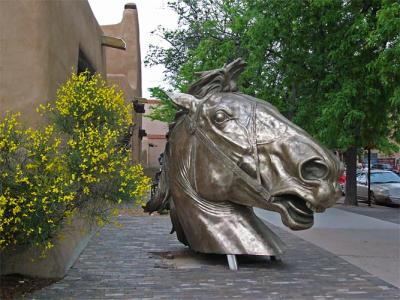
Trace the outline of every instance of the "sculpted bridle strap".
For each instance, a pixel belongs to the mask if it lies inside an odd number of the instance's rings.
[[[257,136],[256,118],[257,104],[258,103],[254,103],[252,106],[251,123],[251,132],[250,136],[254,159],[256,167],[257,181],[260,186],[261,184],[260,164],[259,161]]]
[[[259,164],[257,145],[256,124],[256,104],[253,105],[252,110],[251,142],[253,147],[253,153],[256,165],[257,177],[257,181],[242,169],[221,150],[219,148],[204,132],[198,125],[198,119],[203,106],[206,100],[203,100],[198,106],[195,114],[191,119],[188,115],[186,118],[189,126],[190,133],[195,136],[197,140],[207,147],[210,152],[217,157],[220,161],[236,175],[242,180],[254,191],[258,194],[264,199],[269,199],[271,195],[261,184],[261,180]],[[195,155],[194,149],[192,149],[192,153]],[[193,157],[192,158],[194,163],[195,157]],[[196,148],[196,145],[193,146]]]

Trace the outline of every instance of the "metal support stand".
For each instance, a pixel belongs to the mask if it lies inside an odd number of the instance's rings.
[[[238,270],[238,266],[236,256],[234,255],[227,254],[227,258],[230,271],[231,270],[237,271]]]

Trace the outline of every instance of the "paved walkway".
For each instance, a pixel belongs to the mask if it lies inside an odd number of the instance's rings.
[[[93,238],[76,263],[64,279],[27,297],[37,299],[231,299],[317,299],[399,299],[399,290],[391,285],[336,256],[279,228],[272,227],[282,238],[287,245],[287,250],[282,257],[282,262],[256,261],[244,257],[239,259],[240,270],[236,272],[230,271],[223,256],[205,256],[192,253],[178,243],[174,235],[169,235],[171,225],[168,217],[120,217],[119,221],[124,227],[106,226],[98,235]]]
[[[291,232],[301,238],[327,250],[336,255],[374,275],[400,288],[400,225],[393,222],[389,222],[357,213],[335,208],[331,208],[322,214],[315,214],[315,224],[311,229],[303,231]],[[269,212],[261,210],[256,211],[261,217],[270,222],[287,230],[282,224],[279,215]],[[360,211],[365,214],[382,216],[381,208],[352,207],[352,211]],[[397,213],[397,208],[384,208],[387,209],[392,209]]]
[[[363,215],[379,219],[385,221],[393,223],[400,224],[400,207],[392,207],[372,204],[370,208],[366,203],[359,202],[359,206],[348,206],[340,203],[334,206],[337,208]]]

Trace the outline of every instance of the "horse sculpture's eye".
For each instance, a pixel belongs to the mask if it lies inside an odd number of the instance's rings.
[[[216,112],[214,116],[214,120],[217,124],[221,124],[228,120],[229,119],[229,115],[225,112],[221,110],[220,110]]]

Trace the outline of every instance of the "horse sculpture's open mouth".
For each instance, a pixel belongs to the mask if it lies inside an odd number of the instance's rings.
[[[314,219],[312,207],[312,205],[304,199],[295,195],[285,194],[283,195],[275,196],[272,203],[277,209],[281,215],[283,223],[290,228],[296,230],[300,230],[309,228],[313,225]]]

